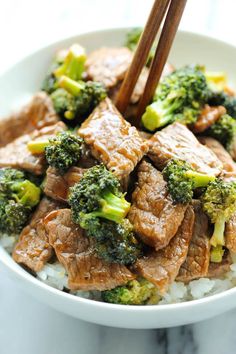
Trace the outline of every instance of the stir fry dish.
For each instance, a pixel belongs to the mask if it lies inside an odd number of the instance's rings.
[[[136,118],[137,106],[143,92],[153,54],[153,49],[136,85],[128,108],[123,116],[116,108],[116,97],[131,62],[141,33],[140,28],[129,32],[123,47],[103,47],[89,53],[77,43],[57,53],[39,88],[29,103],[19,110],[0,120],[0,244],[8,250],[15,261],[36,277],[47,284],[74,295],[120,305],[150,305],[189,300],[217,292],[224,281],[231,287],[236,283],[232,270],[235,264],[236,239],[236,93],[228,85],[226,75],[221,72],[210,72],[203,66],[189,64],[179,68],[167,63],[152,101],[146,108],[140,124]]]

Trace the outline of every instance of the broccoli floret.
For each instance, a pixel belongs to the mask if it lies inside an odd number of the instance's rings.
[[[60,89],[55,90],[51,95],[51,97],[55,111],[62,119],[64,118],[67,120],[74,119],[77,109],[75,97],[68,92],[64,89],[58,88]]]
[[[207,214],[214,225],[214,232],[210,240],[211,245],[214,247],[217,247],[217,253],[219,257],[219,253],[220,247],[224,246],[225,242],[224,237],[225,224],[230,218],[236,210],[236,182],[226,182],[220,179],[217,179],[209,184],[204,194],[202,195],[201,200],[203,205],[203,209]],[[218,256],[218,260],[221,261],[222,255],[220,259]]]
[[[212,91],[208,101],[209,105],[213,106],[217,106],[221,105],[225,107],[228,114],[235,119],[236,119],[236,97],[232,96],[230,96],[224,92],[222,91]]]
[[[230,154],[232,151],[234,142],[236,138],[236,120],[227,114],[225,114],[215,123],[206,131],[206,135],[208,135],[216,139],[221,142],[221,143],[227,150]]]
[[[172,159],[163,170],[163,176],[167,182],[167,186],[168,190],[172,197],[175,202],[180,203],[188,203],[192,201],[194,189],[202,187],[206,187],[210,182],[215,180],[215,176],[200,173],[193,170],[189,164],[184,161],[180,160]]]
[[[103,301],[110,303],[128,305],[140,305],[153,304],[157,304],[160,298],[158,295],[157,289],[154,284],[145,279],[141,278],[136,280],[129,281],[125,286],[120,286],[115,288],[111,290],[107,290],[102,292],[102,297]]]
[[[142,250],[141,245],[136,239],[133,232],[133,227],[131,223],[126,219],[119,223],[115,223],[115,222],[98,218],[91,218],[86,216],[80,223],[81,227],[85,229],[89,237],[93,237],[96,241],[95,248],[99,257],[110,263],[116,263],[129,265],[134,263],[141,254]]]
[[[217,106],[221,105],[225,107],[228,114],[234,118],[235,120],[236,118],[236,97],[228,95],[224,90],[227,88],[227,78],[225,73],[223,72],[205,72],[205,76],[208,83],[210,89],[210,93],[208,101],[209,106]],[[203,67],[203,71],[204,73],[204,69]]]
[[[140,28],[135,28],[128,32],[126,37],[125,46],[129,48],[131,51],[135,51],[137,47],[138,43],[143,31],[143,28],[138,27]],[[151,49],[149,53],[146,65],[149,67],[154,57],[156,48],[156,45],[154,44]]]
[[[46,159],[49,165],[57,169],[60,174],[64,174],[70,167],[77,165],[78,162],[81,156],[83,144],[83,139],[76,135],[72,132],[63,132],[52,138],[48,140],[40,141],[42,140],[30,141],[27,146],[29,150],[34,154],[40,154],[45,152]]]
[[[41,190],[33,183],[26,179],[24,173],[21,171],[10,168],[2,168],[0,171],[0,231],[10,233],[17,233],[21,231],[27,220],[33,208],[39,203],[40,199]]]
[[[136,27],[138,28],[133,28],[132,30],[127,33],[126,37],[125,46],[129,48],[131,51],[135,51],[136,48],[143,31],[144,30],[140,27]]]
[[[56,168],[62,175],[71,167],[77,165],[81,156],[82,152],[83,143],[83,139],[78,136],[68,132],[64,132],[49,140],[49,145],[45,149],[45,153],[46,159],[49,165]]]
[[[53,92],[51,96],[52,101],[55,109],[58,114],[62,119],[66,119],[68,121],[73,120],[76,124],[88,116],[97,105],[102,100],[107,96],[106,91],[104,87],[101,83],[95,82],[90,81],[86,82],[81,81],[77,82],[68,78],[64,76],[59,80],[58,84],[60,88]]]
[[[153,131],[175,121],[179,121],[184,124],[194,123],[197,119],[204,103],[208,101],[210,92],[206,79],[200,67],[198,66],[186,66],[164,77],[164,78],[158,86],[154,100],[154,102],[146,108],[146,112],[143,114],[142,119],[143,126],[148,130]]]
[[[1,197],[0,198],[0,230],[1,232],[5,232],[9,234],[13,234],[12,233],[16,234],[20,233],[22,229],[26,223],[30,215],[30,208],[23,205],[12,200],[8,200]]]
[[[130,207],[130,203],[126,201],[124,195],[119,191],[120,185],[118,180],[111,172],[106,169],[104,165],[99,165],[91,168],[84,174],[80,181],[73,186],[70,190],[69,204],[71,205],[73,218],[75,222],[80,224],[85,218],[102,218],[116,222],[121,222],[129,211]]]
[[[134,235],[132,225],[125,217],[129,210],[130,204],[125,199],[123,194],[119,191],[120,185],[116,177],[102,165],[91,167],[78,183],[70,189],[69,203],[72,210],[72,217],[73,221],[85,229],[89,237],[93,237],[96,242],[95,247],[99,257],[109,262],[124,264],[131,264],[135,262],[141,251],[141,247]]]
[[[236,119],[236,97],[232,96],[226,95],[224,102],[222,104],[226,109],[227,113],[235,119]]]
[[[74,80],[80,80],[84,71],[84,66],[86,58],[85,52],[84,48],[77,44],[73,44],[67,51],[60,51],[54,60],[43,82],[42,86],[42,90],[43,90],[50,94],[56,90],[58,86],[58,80],[61,76],[65,75]]]

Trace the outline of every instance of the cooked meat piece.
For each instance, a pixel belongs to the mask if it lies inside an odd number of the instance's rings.
[[[226,224],[225,233],[225,238],[226,246],[231,252],[236,253],[236,213],[235,213]]]
[[[214,175],[219,175],[223,166],[214,153],[206,147],[199,143],[197,139],[187,127],[177,122],[175,122],[162,130],[155,133],[149,141],[149,151],[148,155],[157,167],[158,168],[163,169],[169,161],[171,159],[175,158],[184,160],[191,165],[193,169],[199,172]]]
[[[125,284],[130,280],[134,279],[135,277],[124,265],[112,264],[107,263],[97,257],[94,248],[92,239],[87,237],[82,229],[71,221],[71,211],[68,209],[61,209],[48,215],[45,221],[47,232],[48,230],[50,244],[53,246],[59,261],[65,268],[68,273],[69,278],[68,283],[70,289],[77,290],[99,290],[101,291],[109,289]]]
[[[207,278],[218,278],[220,277],[229,271],[230,271],[230,265],[232,264],[232,260],[230,255],[229,252],[225,252],[223,259],[221,263],[214,263],[210,262],[208,271]]]
[[[36,129],[41,129],[42,127],[54,124],[59,120],[54,110],[51,100],[47,94],[43,92],[40,92],[33,96],[30,102],[17,112],[15,112],[8,116],[0,120],[0,147],[5,145],[12,141],[21,135],[29,133]]]
[[[34,173],[39,175],[43,173],[46,167],[44,155],[32,155],[29,151],[27,147],[27,143],[32,140],[36,140],[47,139],[52,136],[66,129],[64,123],[58,122],[57,124],[42,128],[41,130],[36,130],[29,134],[24,135],[18,138],[4,147],[0,149],[0,167],[9,167],[23,169]]]
[[[201,143],[214,152],[218,159],[222,162],[223,166],[223,170],[227,172],[232,173],[232,172],[236,173],[236,164],[233,160],[229,154],[225,149],[218,141],[213,138],[209,137],[199,137],[199,139],[198,139],[200,142]]]
[[[194,207],[195,219],[193,228],[193,232],[186,260],[182,265],[179,271],[177,278],[178,281],[188,282],[198,278],[207,276],[210,258],[210,247],[208,231],[208,219],[201,209],[201,205],[199,201],[194,201]]]
[[[29,225],[24,228],[21,233],[19,240],[14,249],[12,256],[14,260],[18,263],[24,264],[32,270],[36,272],[40,271],[50,258],[53,254],[53,250],[52,246],[48,243],[48,238],[43,221],[43,218],[50,212],[54,210],[59,208],[60,206],[57,202],[50,200],[46,198],[43,198],[33,216],[31,220]]]
[[[121,115],[110,100],[107,98],[99,104],[97,108],[93,112],[88,119],[84,121],[79,130],[79,135],[83,137],[86,143],[90,146],[93,156],[104,163],[108,169],[112,171],[120,180],[131,173],[137,164],[148,150],[148,144],[142,140],[136,128],[130,125]]]
[[[226,113],[226,111],[225,107],[221,106],[211,107],[213,106],[205,105],[201,113],[196,122],[191,128],[194,132],[195,133],[201,133],[207,129],[217,121],[222,115]]]
[[[168,193],[166,188],[166,184],[161,173],[154,168],[151,164],[145,161],[142,161],[138,169],[138,184],[132,196],[132,205],[128,217],[134,227],[135,232],[139,235],[143,242],[153,247],[157,250],[165,247],[176,233],[184,217],[187,206],[182,204],[174,204],[172,198]]]
[[[79,181],[86,170],[78,167],[74,167],[70,168],[68,172],[62,176],[62,175],[58,174],[58,172],[55,168],[49,167],[47,170],[46,174],[46,178],[44,184],[44,193],[48,196],[56,200],[66,202],[67,200],[69,188]]]
[[[189,245],[191,238],[193,229],[194,219],[194,213],[192,207],[188,207],[186,211],[184,219],[176,234],[172,239],[166,248],[162,249],[158,251],[154,251],[149,254],[136,262],[135,267],[137,273],[147,279],[158,287],[161,294],[163,294],[167,291],[169,286],[175,279],[178,273],[181,266],[185,260],[188,252]]]
[[[103,83],[106,88],[110,88],[115,86],[119,81],[123,79],[128,68],[132,60],[133,54],[129,49],[125,47],[115,48],[111,48],[103,47],[91,53],[88,57],[86,62],[86,66],[87,78],[94,81],[98,81]]]

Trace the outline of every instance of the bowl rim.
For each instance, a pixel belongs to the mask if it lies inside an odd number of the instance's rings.
[[[223,298],[227,298],[236,293],[236,286],[230,289],[222,291],[222,292],[201,298],[177,303],[149,305],[126,305],[114,304],[85,298],[64,292],[53,287],[36,278],[15,262],[9,253],[0,244],[0,263],[4,264],[4,266],[20,279],[30,283],[53,296],[58,296],[62,299],[80,304],[88,305],[93,308],[118,311],[124,313],[130,313],[159,312],[165,312],[172,311],[173,309],[177,310],[195,308],[201,305],[206,305],[210,303],[216,303]],[[82,32],[73,35],[64,37],[59,40],[50,42],[44,46],[41,46],[37,49],[19,59],[0,73],[0,78],[6,75],[17,65],[26,60],[28,60],[43,50],[48,50],[52,47],[63,45],[64,42],[75,41],[80,37],[113,32],[126,32],[135,27],[136,26],[124,27],[104,28],[97,30]],[[236,46],[229,42],[215,37],[211,35],[207,34],[198,33],[194,31],[179,30],[183,35],[214,42],[219,45],[227,46],[236,51]]]

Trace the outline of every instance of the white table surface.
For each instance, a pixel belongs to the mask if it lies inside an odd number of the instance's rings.
[[[102,327],[77,320],[64,315],[38,302],[22,291],[0,270],[0,354],[119,354],[123,353],[138,354],[234,354],[236,350],[236,338],[235,333],[236,311],[232,311],[216,318],[195,325],[181,327],[165,330],[126,330]],[[153,0],[63,0],[0,0],[0,42],[1,46],[0,65],[0,72],[25,55],[37,48],[60,38],[81,32],[98,28],[135,25],[142,25],[149,10]],[[235,21],[236,0],[189,0],[183,20],[181,24],[181,28],[213,35],[236,44],[235,32],[232,28]]]

